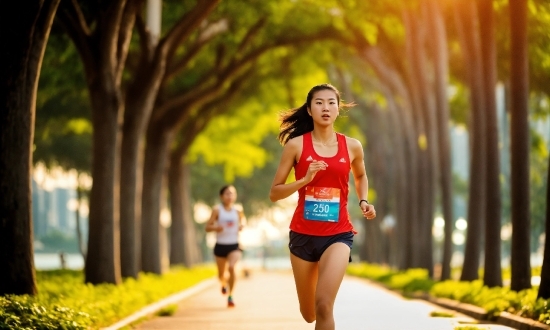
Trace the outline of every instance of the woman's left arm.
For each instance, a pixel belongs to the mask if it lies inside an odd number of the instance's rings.
[[[242,230],[246,224],[247,221],[243,210],[239,210],[239,215],[240,221],[239,230]]]
[[[353,174],[356,192],[358,197],[363,214],[368,219],[373,219],[377,216],[373,205],[364,201],[368,200],[368,179],[364,163],[364,152],[361,143],[355,139],[348,138],[348,144],[350,152],[351,169]]]

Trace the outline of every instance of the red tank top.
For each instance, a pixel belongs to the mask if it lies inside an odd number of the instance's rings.
[[[311,131],[303,135],[303,149],[299,160],[294,166],[296,181],[306,175],[310,162],[314,160],[324,160],[328,165],[327,169],[318,172],[310,183],[298,190],[299,198],[297,206],[290,225],[290,229],[298,233],[319,236],[328,236],[350,231],[354,231],[347,208],[349,188],[349,174],[351,167],[345,135],[337,133],[338,151],[334,157],[321,157],[314,150]]]

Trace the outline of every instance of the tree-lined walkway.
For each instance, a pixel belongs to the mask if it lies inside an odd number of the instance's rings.
[[[239,279],[234,296],[236,303],[236,308],[226,308],[226,297],[221,295],[218,286],[214,285],[191,297],[180,302],[176,313],[170,317],[159,317],[138,325],[138,329],[172,329],[201,330],[216,329],[233,330],[248,330],[313,329],[315,324],[307,324],[300,316],[292,275],[290,271],[278,272],[255,272],[248,278]],[[442,311],[442,308],[420,300],[407,300],[396,294],[363,280],[351,277],[345,277],[336,300],[335,315],[337,329],[358,330],[452,330],[459,320],[474,320],[459,313],[455,318],[433,318],[428,315],[434,310]],[[491,325],[491,330],[499,330],[512,329],[503,326]]]

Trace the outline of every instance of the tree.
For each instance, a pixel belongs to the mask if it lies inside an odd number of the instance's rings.
[[[168,174],[169,180],[170,203],[172,219],[170,247],[170,265],[183,264],[189,266],[193,265],[201,261],[197,243],[193,215],[191,205],[191,187],[190,168],[188,164],[184,164],[184,157],[188,152],[190,146],[200,132],[202,132],[214,116],[220,112],[224,112],[224,108],[230,104],[230,100],[234,97],[236,93],[241,92],[241,88],[244,81],[244,77],[251,78],[249,73],[239,80],[234,82],[226,93],[207,104],[197,113],[201,115],[188,121],[182,129],[182,133],[178,145],[171,151]]]
[[[368,174],[376,173],[369,176],[370,187],[376,188],[376,199],[369,198],[377,207],[377,217],[374,221],[370,220],[364,220],[365,232],[363,243],[363,254],[366,261],[376,263],[385,263],[383,249],[383,234],[380,227],[380,223],[388,213],[389,197],[389,190],[392,186],[388,184],[390,167],[387,155],[389,148],[387,148],[388,136],[383,132],[388,132],[390,118],[390,112],[382,109],[376,104],[369,107],[364,107],[362,117],[368,119],[361,122],[362,130],[366,136],[365,151],[365,161]],[[355,118],[354,113],[352,113],[348,116]]]
[[[550,232],[550,157],[549,160],[547,178],[546,208],[546,222],[545,237],[544,254],[543,263],[541,271],[541,281],[538,292],[538,298],[549,299],[550,297]]]
[[[496,47],[493,4],[493,0],[478,0],[478,12],[481,53],[481,58],[484,78],[483,83],[485,122],[484,133],[486,137],[486,155],[485,159],[486,165],[485,177],[486,181],[485,234],[484,283],[488,286],[502,286],[502,279],[500,246],[501,218],[501,210],[500,165],[496,97],[495,91],[497,74],[496,69]]]
[[[448,62],[447,39],[444,22],[440,6],[438,1],[433,0],[428,3],[429,15],[428,23],[430,28],[436,33],[435,38],[432,38],[431,49],[434,65],[434,82],[437,122],[437,136],[440,186],[443,215],[445,222],[445,229],[443,255],[441,276],[441,280],[446,280],[450,278],[451,274],[451,259],[453,250],[452,235],[454,225],[453,216],[453,207],[452,203],[453,199],[450,133],[449,129],[450,123],[450,119],[449,102],[447,98],[448,78]]]
[[[481,249],[481,236],[484,225],[484,219],[486,203],[485,189],[486,185],[485,148],[486,144],[484,131],[485,127],[484,101],[482,68],[480,42],[479,35],[476,24],[478,15],[473,1],[468,1],[454,6],[455,18],[469,90],[470,106],[469,130],[470,136],[470,171],[468,212],[467,216],[468,222],[463,269],[462,268],[461,280],[470,281],[478,278],[479,264]]]
[[[60,0],[44,0],[30,3],[10,2],[5,5],[0,16],[2,24],[5,67],[0,74],[0,221],[1,225],[0,236],[0,263],[4,270],[0,275],[0,295],[11,294],[33,294],[37,292],[34,269],[32,242],[31,191],[30,177],[32,160],[32,148],[37,89],[40,70],[47,41],[56,11]]]
[[[139,1],[126,0],[91,2],[84,3],[84,12],[76,0],[62,0],[59,18],[76,47],[82,59],[92,108],[93,139],[92,156],[92,170],[93,184],[90,195],[89,234],[85,273],[85,281],[92,284],[120,282],[119,215],[118,209],[119,189],[120,140],[119,119],[123,113],[124,105],[121,90],[122,73],[125,66],[130,40],[135,18],[135,12]]]
[[[427,61],[425,47],[425,29],[419,24],[425,18],[423,5],[418,13],[411,9],[404,9],[403,19],[406,30],[405,43],[407,66],[406,78],[411,97],[416,129],[418,136],[418,171],[419,183],[418,190],[419,198],[418,223],[412,227],[412,235],[418,238],[413,255],[413,266],[428,269],[431,275],[433,270],[433,260],[431,232],[434,208],[435,188],[434,183],[436,172],[435,162],[437,158],[436,142],[437,142],[434,107],[431,96],[427,74]],[[420,21],[412,19],[418,16],[423,17]]]
[[[397,153],[402,152],[398,159],[402,159],[405,166],[400,166],[399,176],[402,184],[398,189],[399,193],[397,198],[403,202],[396,204],[397,219],[400,239],[404,242],[401,255],[397,257],[400,268],[405,269],[413,266],[416,246],[411,233],[413,228],[420,221],[418,208],[419,202],[418,184],[419,180],[417,173],[419,169],[418,135],[415,127],[411,97],[411,93],[405,81],[405,68],[398,63],[394,58],[385,56],[385,54],[395,54],[403,51],[402,46],[397,46],[383,30],[379,30],[380,38],[377,45],[372,45],[359,28],[347,21],[346,26],[353,36],[343,39],[342,43],[353,45],[361,61],[369,65],[380,82],[378,87],[388,103],[388,109],[391,113],[392,123],[397,127],[402,127],[403,138],[396,136],[394,141],[400,147],[395,149]],[[371,77],[363,77],[363,81],[370,81]]]
[[[512,222],[513,229],[512,236],[511,265],[512,272],[511,289],[518,291],[531,287],[530,250],[530,225],[529,180],[529,146],[529,79],[527,29],[527,0],[513,0],[509,2],[511,35],[510,60],[510,83],[511,147],[511,200]]]
[[[217,0],[197,1],[191,8],[187,8],[166,34],[156,43],[151,42],[153,37],[143,21],[139,11],[137,15],[137,29],[140,39],[137,65],[132,68],[132,77],[126,90],[125,107],[121,152],[121,188],[120,211],[121,239],[120,243],[121,253],[121,272],[123,277],[137,277],[140,269],[141,243],[141,179],[143,174],[139,159],[143,157],[143,137],[168,66],[169,74],[175,74],[178,70],[174,66],[185,68],[185,63],[192,60],[198,49],[208,42],[217,33],[212,31],[210,24],[200,32],[194,45],[185,51],[183,56],[176,56],[182,45],[195,34],[204,20],[221,1]]]

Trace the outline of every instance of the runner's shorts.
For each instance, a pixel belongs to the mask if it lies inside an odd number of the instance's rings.
[[[297,233],[293,231],[290,231],[289,236],[289,246],[290,252],[301,259],[311,262],[318,262],[325,250],[331,245],[338,242],[346,244],[351,250],[354,236],[353,232],[347,232],[329,236],[316,236]],[[351,251],[350,252],[349,262],[351,262]]]
[[[228,254],[236,250],[238,250],[242,251],[240,248],[238,243],[234,244],[219,244],[217,242],[214,248],[214,255],[218,257],[227,258]]]

